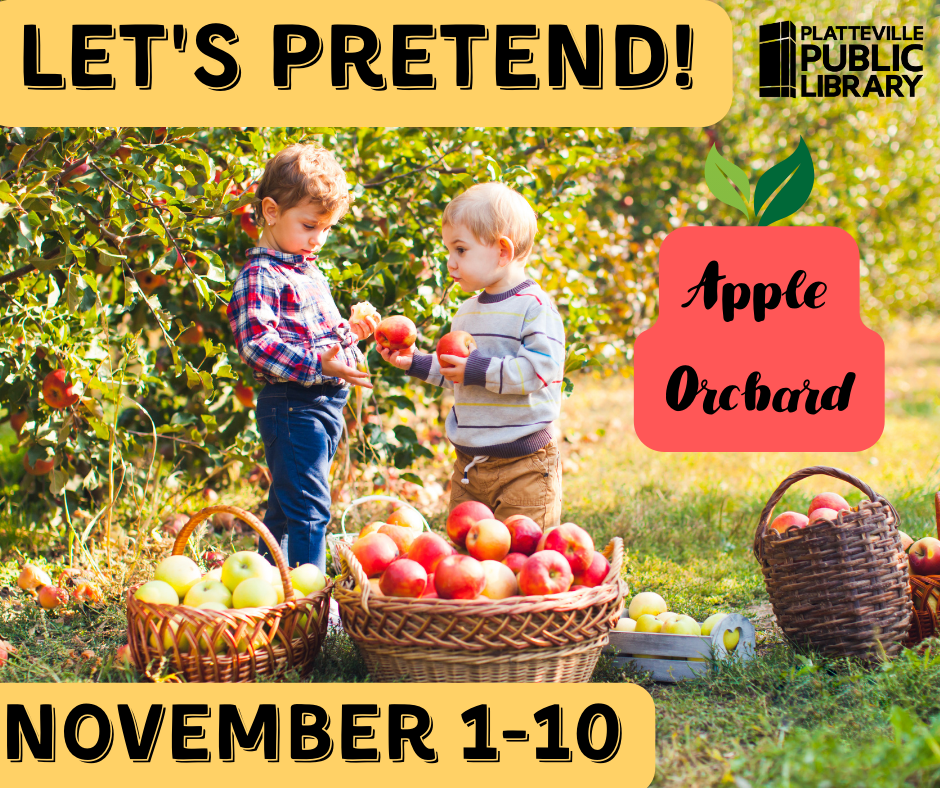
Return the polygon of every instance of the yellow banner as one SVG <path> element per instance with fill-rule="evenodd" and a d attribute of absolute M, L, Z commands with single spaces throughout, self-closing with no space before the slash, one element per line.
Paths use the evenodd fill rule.
<path fill-rule="evenodd" d="M 0 770 L 8 786 L 49 779 L 53 785 L 81 777 L 106 786 L 131 777 L 136 788 L 170 785 L 179 779 L 245 785 L 264 779 L 354 780 L 397 785 L 403 780 L 421 778 L 449 788 L 481 785 L 481 780 L 498 780 L 500 784 L 529 784 L 540 779 L 555 784 L 605 784 L 628 788 L 646 788 L 654 778 L 654 701 L 642 687 L 630 684 L 540 685 L 497 684 L 437 685 L 375 684 L 123 685 L 5 685 L 0 740 L 4 748 Z"/>
<path fill-rule="evenodd" d="M 185 2 L 173 0 L 141 7 L 114 0 L 83 4 L 68 0 L 6 0 L 0 3 L 0 45 L 7 61 L 0 84 L 4 125 L 147 126 L 256 125 L 558 126 L 577 118 L 581 126 L 706 126 L 721 120 L 732 102 L 732 25 L 724 9 L 707 0 L 672 0 L 668 3 L 609 3 L 587 6 L 552 0 L 533 5 L 485 0 L 458 9 L 438 2 L 415 0 L 404 6 L 383 2 L 274 5 L 252 2 Z"/>

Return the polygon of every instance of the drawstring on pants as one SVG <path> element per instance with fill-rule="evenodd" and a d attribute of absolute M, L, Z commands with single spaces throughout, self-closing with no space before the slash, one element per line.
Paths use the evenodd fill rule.
<path fill-rule="evenodd" d="M 471 468 L 478 464 L 482 464 L 488 460 L 490 456 L 484 456 L 475 456 L 471 462 L 465 466 L 463 476 L 461 480 L 461 484 L 469 484 L 468 474 Z"/>

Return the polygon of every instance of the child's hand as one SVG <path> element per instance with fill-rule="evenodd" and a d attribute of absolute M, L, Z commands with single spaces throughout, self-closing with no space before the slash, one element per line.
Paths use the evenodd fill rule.
<path fill-rule="evenodd" d="M 342 347 L 338 344 L 332 346 L 320 356 L 322 375 L 341 379 L 353 386 L 360 386 L 373 389 L 368 372 L 360 371 L 334 358 Z"/>
<path fill-rule="evenodd" d="M 412 346 L 404 350 L 392 350 L 378 346 L 378 349 L 380 354 L 385 361 L 400 369 L 407 371 L 411 368 L 414 354 L 414 347 Z"/>
<path fill-rule="evenodd" d="M 441 375 L 448 380 L 455 384 L 463 385 L 467 358 L 446 354 L 442 354 L 439 359 L 440 363 Z"/>
<path fill-rule="evenodd" d="M 381 319 L 377 310 L 369 302 L 360 302 L 353 306 L 349 320 L 350 326 L 360 341 L 373 334 Z"/>

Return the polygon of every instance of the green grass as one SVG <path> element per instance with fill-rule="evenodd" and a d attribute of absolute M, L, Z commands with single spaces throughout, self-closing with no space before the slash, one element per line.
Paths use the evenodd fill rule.
<path fill-rule="evenodd" d="M 703 786 L 841 788 L 940 785 L 940 642 L 922 654 L 910 651 L 888 663 L 871 666 L 796 652 L 783 642 L 770 610 L 762 577 L 751 547 L 760 512 L 779 481 L 794 470 L 811 465 L 834 465 L 855 474 L 896 505 L 904 528 L 913 538 L 936 533 L 932 502 L 940 477 L 940 357 L 934 351 L 940 339 L 940 323 L 907 327 L 886 339 L 888 351 L 886 429 L 879 443 L 864 452 L 821 455 L 808 453 L 662 454 L 644 448 L 633 431 L 632 388 L 624 378 L 580 379 L 563 415 L 566 519 L 582 523 L 600 543 L 621 535 L 626 545 L 626 576 L 631 592 L 658 590 L 673 608 L 701 619 L 717 609 L 745 613 L 756 623 L 759 657 L 750 663 L 731 662 L 698 679 L 674 685 L 655 685 L 644 675 L 618 670 L 607 657 L 599 662 L 594 681 L 638 681 L 654 695 L 657 709 L 657 786 Z M 43 613 L 15 589 L 18 553 L 58 560 L 63 548 L 44 531 L 28 531 L 19 524 L 13 507 L 0 510 L 0 635 L 18 645 L 21 654 L 0 672 L 0 681 L 138 681 L 133 671 L 111 664 L 111 653 L 124 641 L 123 590 L 115 583 L 102 610 L 71 610 L 58 617 Z M 368 673 L 355 647 L 344 634 L 330 634 L 314 666 L 311 681 L 369 681 Z M 803 511 L 814 493 L 833 489 L 855 502 L 862 495 L 846 484 L 817 476 L 792 487 L 779 506 Z M 96 652 L 94 660 L 75 659 L 85 647 Z"/>

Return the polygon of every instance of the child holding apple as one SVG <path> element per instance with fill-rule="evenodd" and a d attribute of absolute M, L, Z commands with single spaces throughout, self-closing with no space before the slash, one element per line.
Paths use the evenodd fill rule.
<path fill-rule="evenodd" d="M 564 325 L 550 297 L 525 273 L 537 229 L 536 214 L 523 196 L 505 185 L 494 182 L 474 186 L 448 203 L 442 218 L 443 241 L 449 252 L 448 272 L 464 291 L 478 293 L 461 304 L 452 322 L 452 333 L 467 332 L 477 345 L 466 357 L 447 352 L 447 347 L 438 346 L 438 355 L 379 348 L 384 359 L 419 379 L 453 388 L 455 403 L 446 420 L 446 435 L 457 451 L 449 509 L 471 499 L 487 505 L 501 521 L 516 513 L 530 517 L 544 527 L 560 524 L 562 487 L 559 453 L 549 428 L 560 412 L 565 351 Z"/>
<path fill-rule="evenodd" d="M 343 320 L 330 292 L 328 282 L 316 265 L 316 254 L 327 240 L 330 231 L 347 211 L 350 199 L 344 172 L 331 153 L 313 144 L 289 145 L 267 163 L 256 194 L 264 227 L 257 246 L 247 251 L 248 261 L 238 276 L 227 313 L 240 356 L 253 370 L 255 379 L 265 383 L 256 403 L 256 417 L 272 479 L 264 523 L 284 549 L 290 566 L 311 563 L 325 570 L 325 535 L 330 516 L 329 468 L 343 430 L 343 412 L 350 385 L 372 387 L 367 373 L 357 369 L 362 357 L 356 343 L 372 334 L 379 321 L 374 309 L 355 309 L 350 321 Z M 271 558 L 263 541 L 260 552 Z"/>

